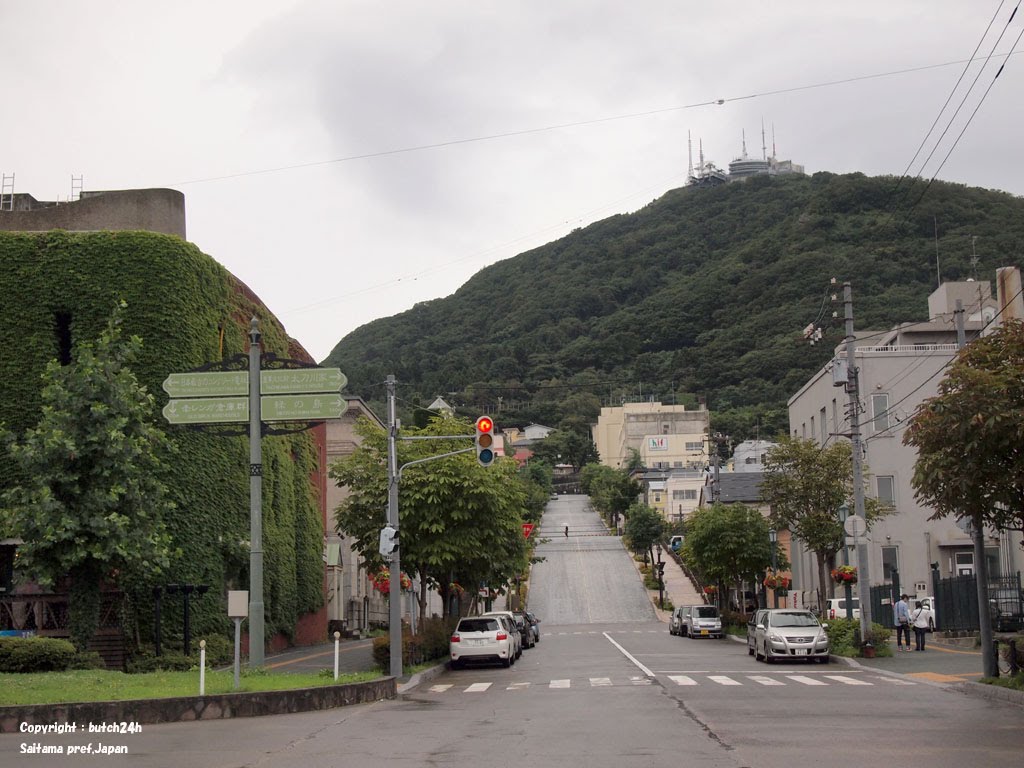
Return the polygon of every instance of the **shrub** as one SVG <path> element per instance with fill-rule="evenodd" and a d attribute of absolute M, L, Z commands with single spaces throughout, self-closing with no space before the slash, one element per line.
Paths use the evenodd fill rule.
<path fill-rule="evenodd" d="M 860 619 L 835 618 L 826 621 L 831 653 L 842 656 L 855 656 L 860 654 L 862 646 L 866 643 L 859 641 Z M 877 623 L 872 623 L 867 640 L 876 650 L 876 655 L 888 655 L 891 630 Z"/>
<path fill-rule="evenodd" d="M 413 635 L 407 631 L 403 631 L 402 642 L 403 647 L 402 656 L 403 667 L 415 665 L 434 659 L 446 658 L 449 652 L 449 640 L 458 618 L 449 620 L 434 617 L 422 621 L 419 634 Z M 373 639 L 373 658 L 380 669 L 387 673 L 390 669 L 390 636 L 384 636 Z"/>
<path fill-rule="evenodd" d="M 234 657 L 234 644 L 233 639 L 229 639 L 223 635 L 212 634 L 204 636 L 201 639 L 206 639 L 206 661 L 208 666 L 221 666 L 233 663 Z M 198 662 L 198 648 L 195 649 L 194 654 Z"/>
<path fill-rule="evenodd" d="M 99 653 L 94 651 L 78 652 L 70 662 L 69 669 L 76 670 L 105 669 L 106 665 Z"/>
<path fill-rule="evenodd" d="M 160 656 L 139 655 L 133 658 L 127 665 L 127 673 L 136 674 L 158 671 L 187 671 L 198 666 L 198 658 L 175 653 L 165 653 Z"/>
<path fill-rule="evenodd" d="M 0 672 L 21 673 L 26 672 L 62 671 L 69 668 L 76 655 L 76 649 L 72 643 L 63 639 L 32 637 L 28 638 L 16 637 L 0 637 Z"/>

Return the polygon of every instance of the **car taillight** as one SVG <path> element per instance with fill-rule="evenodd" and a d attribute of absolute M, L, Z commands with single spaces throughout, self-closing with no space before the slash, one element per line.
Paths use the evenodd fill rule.
<path fill-rule="evenodd" d="M 496 636 L 496 640 L 499 641 L 507 640 L 509 638 L 508 637 L 507 633 L 503 631 L 499 631 Z"/>
<path fill-rule="evenodd" d="M 460 636 L 457 634 L 455 634 L 451 636 L 451 642 L 454 643 L 460 642 Z"/>

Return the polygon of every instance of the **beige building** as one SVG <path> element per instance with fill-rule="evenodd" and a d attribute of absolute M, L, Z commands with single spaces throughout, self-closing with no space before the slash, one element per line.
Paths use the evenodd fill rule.
<path fill-rule="evenodd" d="M 592 436 L 602 464 L 615 468 L 627 466 L 633 451 L 639 455 L 644 467 L 651 469 L 702 469 L 707 465 L 708 455 L 706 443 L 709 425 L 709 416 L 706 409 L 688 410 L 683 405 L 665 405 L 659 402 L 626 403 L 619 407 L 602 408 L 596 425 L 592 426 Z"/>

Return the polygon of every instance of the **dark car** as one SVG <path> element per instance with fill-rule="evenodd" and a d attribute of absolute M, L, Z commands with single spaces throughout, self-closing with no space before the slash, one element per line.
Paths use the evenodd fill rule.
<path fill-rule="evenodd" d="M 534 643 L 540 643 L 540 630 L 539 625 L 541 621 L 536 615 L 529 611 L 524 611 L 524 614 L 533 631 L 534 639 Z"/>
<path fill-rule="evenodd" d="M 536 641 L 532 623 L 529 620 L 524 612 L 518 611 L 513 613 L 516 625 L 522 636 L 522 648 L 531 648 L 536 645 Z"/>

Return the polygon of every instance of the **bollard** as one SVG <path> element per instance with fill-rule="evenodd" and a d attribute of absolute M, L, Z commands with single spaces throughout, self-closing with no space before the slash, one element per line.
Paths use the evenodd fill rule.
<path fill-rule="evenodd" d="M 200 644 L 200 675 L 199 696 L 205 696 L 205 679 L 206 641 L 201 639 Z"/>
<path fill-rule="evenodd" d="M 339 650 L 340 632 L 336 631 L 334 633 L 334 680 L 337 681 L 339 676 Z"/>

